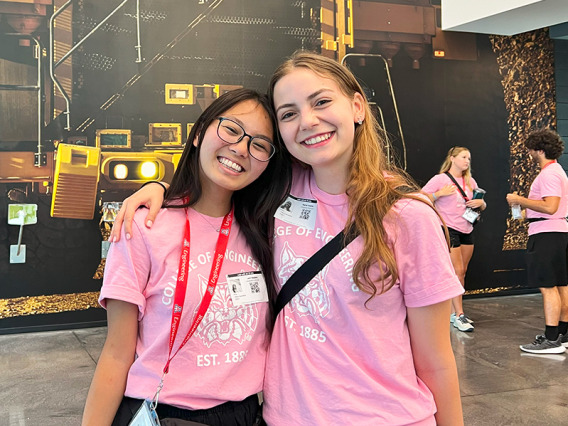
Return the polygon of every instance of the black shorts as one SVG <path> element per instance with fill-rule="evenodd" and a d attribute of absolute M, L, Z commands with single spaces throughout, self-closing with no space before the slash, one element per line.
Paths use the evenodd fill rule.
<path fill-rule="evenodd" d="M 158 404 L 156 411 L 160 420 L 167 418 L 174 418 L 192 421 L 211 426 L 228 426 L 251 425 L 260 424 L 261 418 L 261 412 L 258 397 L 255 393 L 242 401 L 230 401 L 208 409 L 200 410 L 187 410 L 165 404 Z M 139 399 L 130 398 L 125 396 L 122 401 L 112 424 L 112 426 L 126 426 L 140 407 L 143 401 Z"/>
<path fill-rule="evenodd" d="M 568 233 L 562 232 L 544 232 L 529 236 L 526 253 L 527 269 L 527 287 L 536 288 L 546 287 L 565 286 L 568 284 L 568 269 L 567 265 L 568 247 Z"/>
<path fill-rule="evenodd" d="M 467 234 L 448 227 L 448 229 L 450 240 L 450 248 L 456 248 L 461 246 L 459 245 L 473 245 L 474 243 L 473 230 L 471 233 Z"/>

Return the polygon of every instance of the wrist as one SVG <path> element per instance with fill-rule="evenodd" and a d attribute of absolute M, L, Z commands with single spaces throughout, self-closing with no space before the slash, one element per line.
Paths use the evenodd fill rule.
<path fill-rule="evenodd" d="M 167 192 L 167 188 L 162 182 L 158 181 L 153 180 L 143 183 L 142 186 L 140 188 L 140 189 L 147 185 L 154 183 L 160 185 L 163 189 L 165 194 L 166 190 Z"/>
<path fill-rule="evenodd" d="M 436 192 L 435 192 L 433 193 L 432 194 L 433 200 L 434 202 L 437 201 L 438 197 L 439 198 L 436 194 Z"/>

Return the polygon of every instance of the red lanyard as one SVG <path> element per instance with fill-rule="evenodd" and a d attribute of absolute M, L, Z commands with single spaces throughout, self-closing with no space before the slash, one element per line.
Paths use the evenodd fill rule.
<path fill-rule="evenodd" d="M 174 304 L 172 312 L 168 359 L 163 371 L 164 375 L 168 373 L 170 363 L 180 350 L 184 346 L 194 333 L 202 320 L 209 306 L 214 294 L 218 279 L 220 270 L 224 259 L 234 214 L 233 209 L 224 217 L 216 245 L 212 266 L 206 291 L 203 297 L 197 313 L 186 336 L 179 347 L 173 355 L 171 355 L 173 347 L 179 326 L 185 300 L 189 268 L 190 248 L 190 224 L 186 214 L 186 220 L 184 237 L 182 247 L 182 252 L 180 257 L 177 282 L 174 295 Z"/>
<path fill-rule="evenodd" d="M 469 198 L 467 196 L 465 189 L 466 189 L 465 179 L 466 178 L 462 176 L 462 181 L 463 189 L 461 188 L 457 182 L 455 182 L 461 194 L 465 201 L 465 202 L 469 201 Z"/>
<path fill-rule="evenodd" d="M 466 194 L 466 190 L 465 178 L 466 177 L 462 176 L 462 183 L 463 189 L 463 193 Z M 465 202 L 469 201 L 469 198 L 467 196 L 467 195 L 463 198 L 467 201 Z"/>

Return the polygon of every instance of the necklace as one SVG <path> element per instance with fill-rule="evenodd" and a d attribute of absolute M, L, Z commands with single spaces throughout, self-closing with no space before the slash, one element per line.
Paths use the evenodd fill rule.
<path fill-rule="evenodd" d="M 211 226 L 213 230 L 218 233 L 220 230 L 220 226 L 212 224 L 209 217 L 201 213 L 194 209 L 194 210 L 207 224 Z M 217 219 L 222 219 L 223 218 L 219 218 Z M 214 218 L 216 219 L 218 218 Z"/>

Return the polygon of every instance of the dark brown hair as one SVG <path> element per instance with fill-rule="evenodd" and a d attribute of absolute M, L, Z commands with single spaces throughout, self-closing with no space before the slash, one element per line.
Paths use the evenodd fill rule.
<path fill-rule="evenodd" d="M 528 136 L 524 144 L 527 149 L 538 150 L 544 151 L 546 159 L 555 160 L 559 158 L 564 153 L 564 143 L 557 133 L 548 129 L 542 129 L 533 132 Z"/>
<path fill-rule="evenodd" d="M 272 138 L 276 151 L 262 174 L 251 184 L 233 193 L 233 201 L 235 217 L 250 249 L 262 268 L 266 281 L 269 297 L 272 302 L 276 300 L 276 280 L 273 264 L 272 244 L 273 228 L 273 215 L 290 190 L 291 180 L 291 171 L 289 155 L 275 129 Z M 228 110 L 239 103 L 250 100 L 257 102 L 269 115 L 274 129 L 276 128 L 273 110 L 266 96 L 250 89 L 236 89 L 220 96 L 199 116 L 190 133 L 169 189 L 166 194 L 163 206 L 174 208 L 193 206 L 202 197 L 202 187 L 200 179 L 200 170 L 199 155 L 204 136 L 208 127 Z M 197 136 L 197 147 L 192 143 Z M 272 303 L 269 303 L 272 315 Z"/>

